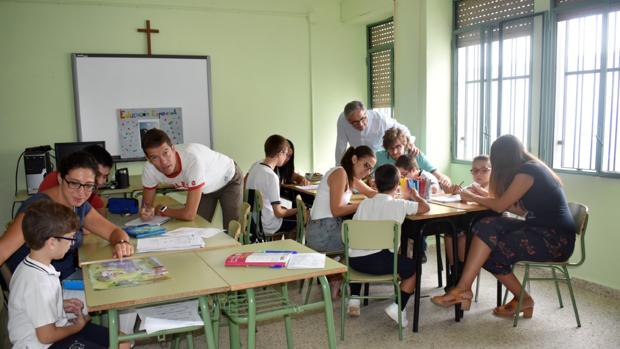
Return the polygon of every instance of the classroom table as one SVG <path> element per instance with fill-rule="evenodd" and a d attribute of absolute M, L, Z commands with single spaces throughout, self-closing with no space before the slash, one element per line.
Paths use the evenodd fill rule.
<path fill-rule="evenodd" d="M 301 253 L 316 252 L 293 240 L 278 240 L 268 242 L 196 253 L 230 286 L 230 291 L 245 291 L 248 301 L 248 325 L 247 332 L 249 348 L 253 348 L 255 343 L 257 314 L 256 309 L 255 289 L 278 284 L 283 284 L 283 293 L 287 292 L 286 283 L 315 277 L 319 279 L 322 289 L 323 301 L 307 304 L 290 306 L 270 316 L 265 314 L 258 314 L 258 319 L 277 317 L 317 309 L 324 309 L 326 322 L 329 348 L 336 348 L 336 340 L 331 295 L 326 275 L 346 273 L 347 267 L 327 257 L 324 269 L 303 269 L 291 270 L 282 268 L 278 269 L 261 267 L 224 267 L 224 261 L 229 255 L 239 252 L 261 252 L 267 250 L 276 250 L 297 251 Z M 231 336 L 238 336 L 238 330 L 231 326 Z M 240 344 L 231 338 L 231 347 L 235 348 Z M 285 326 L 290 329 L 290 320 L 285 319 Z"/>
<path fill-rule="evenodd" d="M 230 289 L 229 285 L 195 253 L 180 253 L 176 254 L 164 254 L 156 256 L 167 269 L 170 279 L 163 280 L 148 284 L 130 287 L 101 290 L 94 290 L 89 277 L 90 264 L 83 267 L 86 302 L 90 312 L 107 311 L 109 319 L 110 348 L 117 348 L 119 341 L 126 341 L 156 336 L 160 335 L 162 331 L 149 335 L 144 332 L 126 335 L 119 335 L 118 310 L 134 307 L 193 299 L 198 299 L 204 324 L 203 328 L 208 348 L 217 348 L 209 306 L 209 295 L 225 292 Z M 197 327 L 164 331 L 167 334 L 186 332 Z M 217 301 L 214 308 L 218 311 Z"/>
<path fill-rule="evenodd" d="M 113 250 L 109 242 L 93 234 L 84 235 L 83 243 L 79 250 L 79 265 L 82 266 L 86 264 L 97 262 L 113 260 L 112 254 Z M 238 246 L 240 245 L 234 238 L 223 232 L 203 240 L 206 242 L 204 247 L 200 249 L 193 249 L 187 251 L 206 250 Z M 222 227 L 208 221 L 197 214 L 193 221 L 183 221 L 174 219 L 162 225 L 168 231 L 183 227 L 200 228 L 212 227 L 217 228 Z M 124 223 L 136 218 L 138 214 L 124 217 L 119 215 L 109 214 L 109 217 L 112 222 L 120 226 L 124 225 Z M 179 202 L 167 196 L 156 196 L 156 203 L 171 206 L 181 205 Z M 181 252 L 178 250 L 173 251 L 166 251 L 142 253 L 136 253 L 132 256 L 127 258 L 138 258 L 147 256 Z M 136 248 L 137 244 L 137 239 L 131 238 L 129 242 Z"/>
<path fill-rule="evenodd" d="M 312 207 L 317 191 L 316 189 L 307 189 L 297 185 L 291 184 L 281 184 L 281 196 L 295 203 L 296 196 L 300 195 L 307 207 Z M 358 203 L 364 200 L 366 196 L 362 194 L 356 193 L 351 196 L 350 203 Z"/>
<path fill-rule="evenodd" d="M 414 242 L 414 257 L 416 268 L 416 278 L 417 280 L 414 295 L 414 299 L 413 332 L 418 332 L 419 322 L 420 297 L 421 289 L 421 283 L 419 282 L 422 278 L 422 263 L 423 245 L 422 241 L 428 233 L 424 229 L 434 223 L 447 222 L 451 227 L 454 232 L 454 225 L 448 218 L 464 215 L 466 211 L 456 208 L 429 203 L 430 210 L 423 214 L 407 216 L 401 227 L 403 237 L 408 238 L 412 238 Z M 455 308 L 455 320 L 459 322 L 460 316 L 460 305 Z M 456 251 L 457 245 L 457 239 L 453 239 L 453 251 Z M 400 246 L 402 250 L 406 244 Z M 441 258 L 439 255 L 437 258 Z"/>

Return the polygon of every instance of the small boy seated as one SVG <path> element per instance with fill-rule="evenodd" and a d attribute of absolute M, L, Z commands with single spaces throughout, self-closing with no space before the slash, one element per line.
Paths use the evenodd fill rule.
<path fill-rule="evenodd" d="M 398 169 L 393 165 L 387 164 L 379 167 L 375 173 L 375 182 L 379 193 L 373 197 L 363 200 L 359 205 L 353 220 L 393 220 L 399 222 L 403 222 L 407 215 L 424 213 L 429 211 L 430 207 L 422 197 L 413 189 L 401 195 L 407 200 L 395 198 L 399 185 L 400 175 Z M 365 273 L 379 275 L 392 273 L 393 265 L 393 254 L 399 252 L 388 250 L 365 250 L 349 249 L 350 266 L 354 269 Z M 399 254 L 397 267 L 401 280 L 400 288 L 401 300 L 401 306 L 399 310 L 396 302 L 387 307 L 384 312 L 391 318 L 398 323 L 398 311 L 402 312 L 402 324 L 405 328 L 407 324 L 405 309 L 408 299 L 414 291 L 416 279 L 414 261 Z M 351 299 L 348 303 L 348 314 L 352 316 L 360 316 L 360 299 Z M 360 296 L 361 284 L 351 283 L 351 294 Z"/>
<path fill-rule="evenodd" d="M 286 232 L 295 229 L 296 225 L 295 216 L 298 210 L 294 208 L 286 208 L 281 205 L 280 192 L 280 180 L 274 169 L 283 165 L 288 159 L 287 155 L 290 151 L 290 145 L 286 138 L 279 135 L 273 135 L 268 137 L 264 145 L 265 157 L 263 161 L 256 162 L 250 169 L 247 177 L 246 188 L 260 191 L 263 198 L 263 207 L 261 213 L 261 219 L 263 231 L 267 235 L 272 235 L 277 232 Z"/>
<path fill-rule="evenodd" d="M 108 328 L 89 323 L 89 317 L 82 314 L 83 304 L 79 299 L 63 300 L 59 274 L 51 264 L 52 260 L 62 258 L 75 241 L 74 235 L 79 226 L 78 218 L 71 208 L 51 201 L 42 200 L 33 204 L 27 209 L 22 224 L 24 238 L 30 250 L 30 254 L 19 264 L 12 276 L 10 284 L 8 332 L 14 348 L 108 348 Z M 76 317 L 70 320 L 66 313 L 73 313 Z M 119 347 L 129 349 L 129 343 L 124 343 Z"/>
<path fill-rule="evenodd" d="M 435 194 L 439 193 L 441 189 L 437 178 L 431 173 L 427 171 L 420 169 L 416 160 L 414 156 L 406 154 L 399 157 L 396 162 L 395 165 L 399 170 L 401 177 L 408 179 L 418 179 L 416 180 L 424 179 L 427 183 L 431 183 L 431 194 Z"/>

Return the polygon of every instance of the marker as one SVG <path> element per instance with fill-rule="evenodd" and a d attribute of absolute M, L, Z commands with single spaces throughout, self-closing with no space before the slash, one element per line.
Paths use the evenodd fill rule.
<path fill-rule="evenodd" d="M 284 253 L 297 254 L 297 251 L 291 250 L 265 250 L 264 253 Z"/>

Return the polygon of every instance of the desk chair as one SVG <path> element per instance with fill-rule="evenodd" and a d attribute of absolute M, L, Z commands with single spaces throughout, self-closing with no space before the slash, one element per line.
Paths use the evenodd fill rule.
<path fill-rule="evenodd" d="M 261 217 L 261 213 L 263 205 L 262 195 L 260 191 L 253 189 L 245 189 L 244 192 L 244 201 L 248 203 L 251 207 L 251 218 L 249 222 L 250 228 L 249 240 L 250 243 L 263 242 L 266 240 L 262 227 Z"/>
<path fill-rule="evenodd" d="M 228 228 L 228 234 L 240 243 L 244 245 L 244 235 L 242 234 L 241 225 L 238 221 L 232 219 L 229 223 Z"/>
<path fill-rule="evenodd" d="M 241 226 L 242 240 L 237 240 L 242 244 L 246 244 L 250 243 L 250 233 L 251 211 L 251 207 L 249 203 L 243 201 L 240 211 L 240 220 L 239 222 Z"/>
<path fill-rule="evenodd" d="M 345 263 L 348 270 L 345 274 L 341 291 L 342 295 L 341 300 L 341 340 L 344 340 L 344 335 L 346 311 L 346 305 L 349 299 L 392 299 L 396 296 L 398 307 L 400 311 L 401 305 L 400 288 L 398 278 L 397 264 L 398 256 L 398 247 L 400 240 L 400 224 L 394 221 L 352 220 L 345 220 L 342 226 L 342 238 L 344 243 Z M 374 250 L 391 249 L 395 251 L 393 261 L 393 270 L 392 274 L 378 275 L 367 274 L 355 270 L 350 267 L 349 260 L 349 248 L 358 249 L 367 249 Z M 355 296 L 349 294 L 349 284 L 354 282 L 357 283 L 390 283 L 393 285 L 395 294 L 372 296 L 365 295 Z M 402 313 L 398 311 L 398 321 L 399 339 L 402 340 Z"/>
<path fill-rule="evenodd" d="M 519 300 L 514 318 L 513 326 L 516 328 L 518 321 L 524 294 L 523 290 L 530 281 L 544 280 L 549 281 L 554 281 L 559 302 L 560 308 L 563 308 L 563 302 L 559 287 L 559 282 L 566 282 L 571 299 L 577 324 L 577 327 L 581 327 L 580 320 L 572 286 L 571 279 L 567 267 L 577 267 L 583 264 L 586 256 L 585 243 L 585 234 L 587 227 L 589 215 L 589 211 L 586 205 L 579 203 L 570 202 L 568 205 L 576 225 L 576 232 L 580 247 L 581 254 L 580 259 L 576 262 L 570 262 L 570 259 L 562 262 L 533 262 L 523 261 L 516 263 L 525 266 L 525 271 L 522 286 L 522 291 L 519 296 Z M 552 273 L 552 277 L 530 277 L 529 273 L 530 267 L 545 268 L 550 268 Z M 508 291 L 507 290 L 503 300 L 505 302 Z M 561 275 L 557 275 L 558 271 Z"/>

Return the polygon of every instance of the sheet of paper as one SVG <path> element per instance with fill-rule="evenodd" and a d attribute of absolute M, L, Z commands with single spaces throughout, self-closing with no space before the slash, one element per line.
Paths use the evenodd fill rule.
<path fill-rule="evenodd" d="M 204 247 L 204 239 L 195 234 L 189 234 L 187 235 L 182 235 L 164 236 L 140 239 L 137 241 L 137 251 L 141 253 L 146 252 L 161 251 L 180 250 L 200 248 Z"/>
<path fill-rule="evenodd" d="M 295 186 L 298 188 L 304 190 L 318 190 L 318 184 L 313 184 L 315 185 L 298 186 Z"/>
<path fill-rule="evenodd" d="M 119 327 L 120 331 L 126 334 L 130 334 L 134 333 L 134 329 L 137 316 L 137 313 L 132 309 L 128 309 L 119 311 Z M 63 299 L 68 299 L 75 298 L 79 299 L 84 303 L 84 307 L 82 312 L 86 315 L 88 315 L 88 310 L 85 298 L 85 294 L 84 290 L 69 290 L 63 289 Z M 67 316 L 70 319 L 75 318 L 75 315 L 68 313 Z"/>
<path fill-rule="evenodd" d="M 162 330 L 171 329 L 189 326 L 202 326 L 203 322 L 198 313 L 198 300 L 189 301 L 162 305 L 138 309 L 137 312 L 142 320 L 140 330 L 145 330 L 148 334 Z"/>
<path fill-rule="evenodd" d="M 84 305 L 83 312 L 86 316 L 88 313 L 88 309 L 86 304 L 85 291 L 83 290 L 73 290 L 63 289 L 63 299 L 70 299 L 75 298 L 81 300 Z M 70 319 L 76 317 L 72 314 L 67 314 Z"/>
<path fill-rule="evenodd" d="M 325 254 L 317 253 L 297 253 L 290 256 L 287 266 L 287 269 L 308 269 L 325 268 Z"/>
<path fill-rule="evenodd" d="M 142 220 L 141 218 L 137 218 L 132 220 L 125 223 L 125 226 L 133 226 L 146 224 L 153 225 L 161 225 L 169 221 L 171 217 L 158 216 L 154 216 L 147 220 Z"/>
<path fill-rule="evenodd" d="M 173 236 L 190 235 L 194 234 L 199 236 L 204 239 L 207 239 L 216 235 L 220 233 L 224 233 L 224 230 L 219 228 L 200 228 L 183 227 L 168 232 L 163 236 Z"/>
<path fill-rule="evenodd" d="M 281 197 L 280 200 L 280 202 L 281 206 L 286 207 L 284 208 L 291 209 L 293 207 L 292 203 L 293 202 L 289 200 Z"/>
<path fill-rule="evenodd" d="M 442 195 L 432 196 L 431 199 L 433 201 L 447 203 L 453 202 L 457 202 L 461 201 L 461 198 L 459 194 L 455 194 L 453 195 Z"/>

